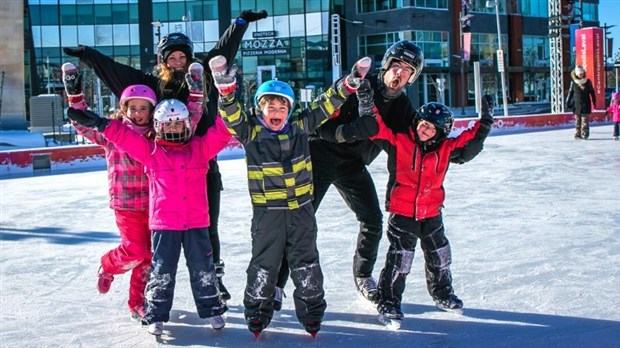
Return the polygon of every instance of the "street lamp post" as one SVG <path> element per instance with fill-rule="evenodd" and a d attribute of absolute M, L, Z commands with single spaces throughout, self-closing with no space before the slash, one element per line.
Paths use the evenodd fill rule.
<path fill-rule="evenodd" d="M 504 56 L 502 48 L 500 22 L 498 5 L 498 1 L 491 0 L 486 2 L 486 7 L 489 8 L 495 7 L 496 18 L 498 38 L 498 47 L 497 54 L 498 70 L 501 76 L 502 94 L 503 102 L 504 116 L 508 116 L 508 107 L 507 100 L 505 75 L 504 60 Z"/>

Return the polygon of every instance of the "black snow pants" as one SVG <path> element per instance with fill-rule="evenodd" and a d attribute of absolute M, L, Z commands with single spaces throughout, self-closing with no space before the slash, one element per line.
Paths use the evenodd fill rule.
<path fill-rule="evenodd" d="M 319 255 L 316 244 L 317 228 L 312 205 L 306 204 L 297 209 L 291 210 L 273 210 L 254 208 L 253 213 L 251 232 L 252 236 L 252 256 L 247 271 L 247 282 L 244 297 L 245 319 L 258 319 L 266 325 L 270 322 L 273 315 L 273 300 L 276 283 L 283 257 L 288 260 L 291 278 L 295 287 L 293 295 L 297 319 L 303 324 L 313 321 L 321 322 L 327 305 L 324 299 L 323 276 L 319 261 Z"/>
<path fill-rule="evenodd" d="M 359 230 L 352 268 L 354 277 L 371 277 L 377 257 L 379 245 L 382 235 L 382 211 L 377 197 L 375 185 L 369 172 L 365 167 L 360 171 L 352 173 L 344 173 L 336 171 L 332 168 L 321 168 L 315 165 L 314 172 L 314 196 L 313 205 L 316 212 L 331 184 L 335 187 L 348 206 L 354 213 L 359 223 Z M 288 274 L 287 269 L 283 267 L 278 277 L 278 287 L 284 288 Z"/>
<path fill-rule="evenodd" d="M 425 269 L 428 292 L 435 299 L 445 299 L 453 294 L 452 278 L 450 270 L 451 258 L 451 252 L 449 242 L 445 235 L 441 214 L 437 216 L 419 221 L 411 218 L 396 214 L 389 214 L 387 234 L 390 245 L 387 253 L 385 266 L 381 272 L 378 285 L 380 295 L 379 306 L 401 310 L 402 296 L 404 292 L 407 278 L 413 261 L 416 244 L 419 238 L 425 260 Z"/>

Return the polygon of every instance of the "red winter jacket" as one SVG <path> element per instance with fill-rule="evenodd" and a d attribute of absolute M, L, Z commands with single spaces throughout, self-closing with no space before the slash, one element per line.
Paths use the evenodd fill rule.
<path fill-rule="evenodd" d="M 386 140 L 378 142 L 388 154 L 389 181 L 386 196 L 386 211 L 420 220 L 436 216 L 440 213 L 445 197 L 443 184 L 450 161 L 451 152 L 464 147 L 469 142 L 475 139 L 483 142 L 489 132 L 482 129 L 488 125 L 481 125 L 480 121 L 476 121 L 473 127 L 463 132 L 457 138 L 447 138 L 432 149 L 425 152 L 415 140 L 415 130 L 412 126 L 407 133 L 394 133 L 386 126 L 381 117 L 377 114 L 378 133 L 369 139 L 376 140 Z"/>

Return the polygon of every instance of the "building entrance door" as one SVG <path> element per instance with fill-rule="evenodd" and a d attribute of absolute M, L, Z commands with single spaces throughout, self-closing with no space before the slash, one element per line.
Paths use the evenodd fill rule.
<path fill-rule="evenodd" d="M 276 78 L 276 69 L 275 65 L 269 65 L 267 66 L 257 66 L 257 83 L 259 86 L 265 81 L 271 80 Z"/>

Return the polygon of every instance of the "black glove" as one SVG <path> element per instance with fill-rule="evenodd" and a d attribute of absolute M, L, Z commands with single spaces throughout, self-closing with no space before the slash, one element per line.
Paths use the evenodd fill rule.
<path fill-rule="evenodd" d="M 266 10 L 262 10 L 258 12 L 255 12 L 251 10 L 243 10 L 239 16 L 239 18 L 241 18 L 247 22 L 249 23 L 252 22 L 260 20 L 265 18 L 269 15 L 268 14 Z"/>
<path fill-rule="evenodd" d="M 64 47 L 63 50 L 64 53 L 69 56 L 80 58 L 84 55 L 85 50 L 85 46 L 81 45 L 77 46 L 79 47 L 74 48 Z"/>
<path fill-rule="evenodd" d="M 109 120 L 101 117 L 89 110 L 81 110 L 70 107 L 67 111 L 68 117 L 80 125 L 90 128 L 97 128 L 97 130 L 102 131 L 106 128 L 109 123 Z"/>
<path fill-rule="evenodd" d="M 356 93 L 358 100 L 359 104 L 358 108 L 359 116 L 373 116 L 374 114 L 373 110 L 374 104 L 373 95 L 374 97 L 374 92 L 371 86 L 369 81 L 366 79 L 362 79 L 359 87 Z"/>
<path fill-rule="evenodd" d="M 480 118 L 483 123 L 490 125 L 493 123 L 493 119 L 494 111 L 495 104 L 492 97 L 490 95 L 486 94 L 482 97 L 481 101 L 481 105 Z"/>

